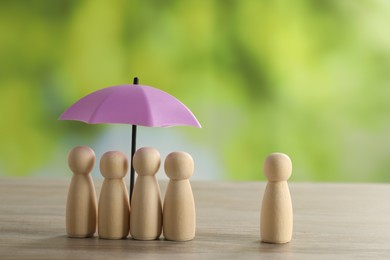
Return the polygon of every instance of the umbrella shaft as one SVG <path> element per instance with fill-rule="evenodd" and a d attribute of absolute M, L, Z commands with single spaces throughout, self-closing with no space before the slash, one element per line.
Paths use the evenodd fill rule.
<path fill-rule="evenodd" d="M 132 194 L 133 196 L 134 178 L 134 173 L 133 158 L 136 151 L 136 141 L 137 129 L 137 125 L 132 125 L 132 133 L 131 158 L 131 163 L 130 180 L 130 196 L 129 194 L 130 199 L 130 203 L 131 205 Z"/>

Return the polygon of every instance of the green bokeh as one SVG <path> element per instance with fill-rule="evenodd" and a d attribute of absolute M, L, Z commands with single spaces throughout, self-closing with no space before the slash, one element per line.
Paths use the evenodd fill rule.
<path fill-rule="evenodd" d="M 217 154 L 222 161 L 225 179 L 255 180 L 264 178 L 259 174 L 264 157 L 270 152 L 279 151 L 289 154 L 294 162 L 294 181 L 390 181 L 390 35 L 387 28 L 390 23 L 390 5 L 385 1 L 177 1 L 0 1 L 0 8 L 0 159 L 0 172 L 4 175 L 31 175 L 51 161 L 53 153 L 64 139 L 80 140 L 84 138 L 94 139 L 102 127 L 87 128 L 77 123 L 57 123 L 57 119 L 64 109 L 81 97 L 103 87 L 131 82 L 131 76 L 138 76 L 144 84 L 158 87 L 176 96 L 190 108 L 202 123 L 202 131 L 183 131 L 193 143 L 200 143 Z"/>

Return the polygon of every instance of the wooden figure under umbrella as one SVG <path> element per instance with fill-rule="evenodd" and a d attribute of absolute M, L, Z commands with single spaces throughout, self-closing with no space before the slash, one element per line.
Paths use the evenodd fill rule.
<path fill-rule="evenodd" d="M 91 124 L 132 124 L 131 163 L 130 186 L 130 203 L 132 195 L 134 182 L 133 158 L 136 148 L 137 125 L 152 127 L 164 127 L 186 125 L 201 128 L 200 124 L 192 112 L 180 101 L 171 95 L 161 90 L 148 86 L 138 84 L 138 78 L 134 78 L 133 84 L 120 85 L 104 88 L 94 92 L 82 98 L 71 106 L 60 116 L 59 120 L 76 120 Z"/>

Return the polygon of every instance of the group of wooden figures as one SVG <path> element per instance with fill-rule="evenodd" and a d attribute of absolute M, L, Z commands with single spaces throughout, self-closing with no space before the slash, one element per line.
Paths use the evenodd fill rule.
<path fill-rule="evenodd" d="M 155 176 L 160 167 L 160 155 L 158 151 L 152 148 L 145 147 L 136 151 L 133 158 L 133 166 L 138 175 L 135 184 L 130 206 L 127 189 L 123 179 L 128 172 L 129 164 L 125 155 L 117 151 L 105 152 L 100 161 L 100 171 L 104 179 L 101 189 L 98 206 L 93 180 L 90 175 L 96 159 L 94 151 L 90 148 L 85 146 L 78 146 L 71 150 L 68 157 L 68 163 L 73 175 L 68 194 L 66 213 L 66 229 L 69 237 L 90 237 L 94 235 L 97 227 L 99 237 L 105 239 L 124 239 L 130 234 L 133 239 L 142 240 L 153 240 L 158 239 L 163 231 L 165 239 L 175 241 L 185 241 L 192 240 L 195 236 L 196 217 L 195 212 L 195 205 L 191 186 L 188 179 L 192 176 L 194 168 L 193 158 L 188 154 L 183 152 L 173 152 L 168 155 L 164 164 L 165 171 L 170 180 L 167 188 L 163 206 L 159 185 Z"/>
<path fill-rule="evenodd" d="M 66 228 L 69 237 L 90 237 L 94 235 L 97 225 L 99 237 L 105 239 L 119 239 L 126 238 L 130 232 L 132 238 L 138 240 L 154 240 L 159 238 L 163 230 L 165 239 L 175 241 L 186 241 L 194 239 L 196 220 L 194 199 L 191 186 L 188 179 L 192 176 L 194 168 L 193 158 L 188 154 L 183 152 L 174 152 L 168 155 L 164 164 L 165 171 L 170 180 L 165 194 L 164 205 L 162 205 L 159 185 L 155 176 L 160 166 L 160 154 L 156 149 L 144 147 L 138 150 L 133 156 L 133 166 L 138 175 L 134 188 L 130 207 L 127 189 L 123 179 L 127 174 L 129 166 L 128 160 L 123 153 L 115 151 L 105 152 L 100 161 L 100 171 L 104 178 L 97 208 L 95 188 L 90 173 L 95 163 L 95 153 L 91 148 L 84 146 L 78 146 L 71 150 L 68 157 L 68 163 L 73 175 L 68 194 L 66 214 Z M 287 243 L 292 239 L 293 219 L 292 203 L 287 181 L 292 171 L 292 164 L 290 159 L 287 155 L 280 153 L 273 153 L 266 158 L 264 165 L 264 173 L 268 180 L 263 199 L 261 210 L 260 231 L 261 241 L 269 243 Z"/>

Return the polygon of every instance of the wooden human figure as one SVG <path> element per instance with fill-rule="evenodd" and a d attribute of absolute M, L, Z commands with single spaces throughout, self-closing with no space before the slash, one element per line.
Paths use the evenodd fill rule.
<path fill-rule="evenodd" d="M 292 164 L 290 159 L 286 154 L 278 153 L 272 153 L 266 159 L 264 165 L 264 173 L 268 180 L 268 182 L 264 194 L 262 203 L 261 214 L 260 229 L 261 241 L 269 243 L 286 243 L 290 241 L 292 237 L 293 223 L 293 214 L 291 198 L 287 181 L 291 175 L 292 171 Z"/>
<path fill-rule="evenodd" d="M 92 237 L 96 231 L 97 210 L 96 195 L 94 184 L 90 174 L 93 168 L 95 161 L 95 153 L 90 147 L 84 146 L 76 146 L 68 153 L 68 163 L 69 167 L 73 173 L 73 175 L 68 192 L 66 211 L 66 230 L 69 237 Z"/>
<path fill-rule="evenodd" d="M 162 230 L 162 205 L 159 185 L 155 176 L 160 166 L 160 154 L 156 149 L 145 147 L 140 149 L 134 154 L 133 161 L 134 168 L 138 175 L 134 187 L 131 205 L 130 230 L 131 237 L 138 240 L 154 240 L 160 237 Z"/>
<path fill-rule="evenodd" d="M 185 241 L 192 240 L 195 236 L 196 221 L 195 204 L 191 186 L 188 179 L 193 175 L 194 167 L 194 163 L 192 158 L 188 153 L 182 152 L 172 152 L 167 157 L 164 166 L 166 174 L 170 179 L 166 191 L 163 209 L 163 231 L 165 239 L 175 241 Z"/>
<path fill-rule="evenodd" d="M 129 231 L 129 226 L 130 208 L 127 189 L 123 179 L 127 174 L 129 166 L 127 158 L 123 153 L 115 151 L 105 152 L 100 161 L 100 170 L 103 177 L 105 178 L 102 186 L 99 200 L 98 215 L 98 233 L 100 238 L 107 239 L 118 239 L 127 238 Z"/>

